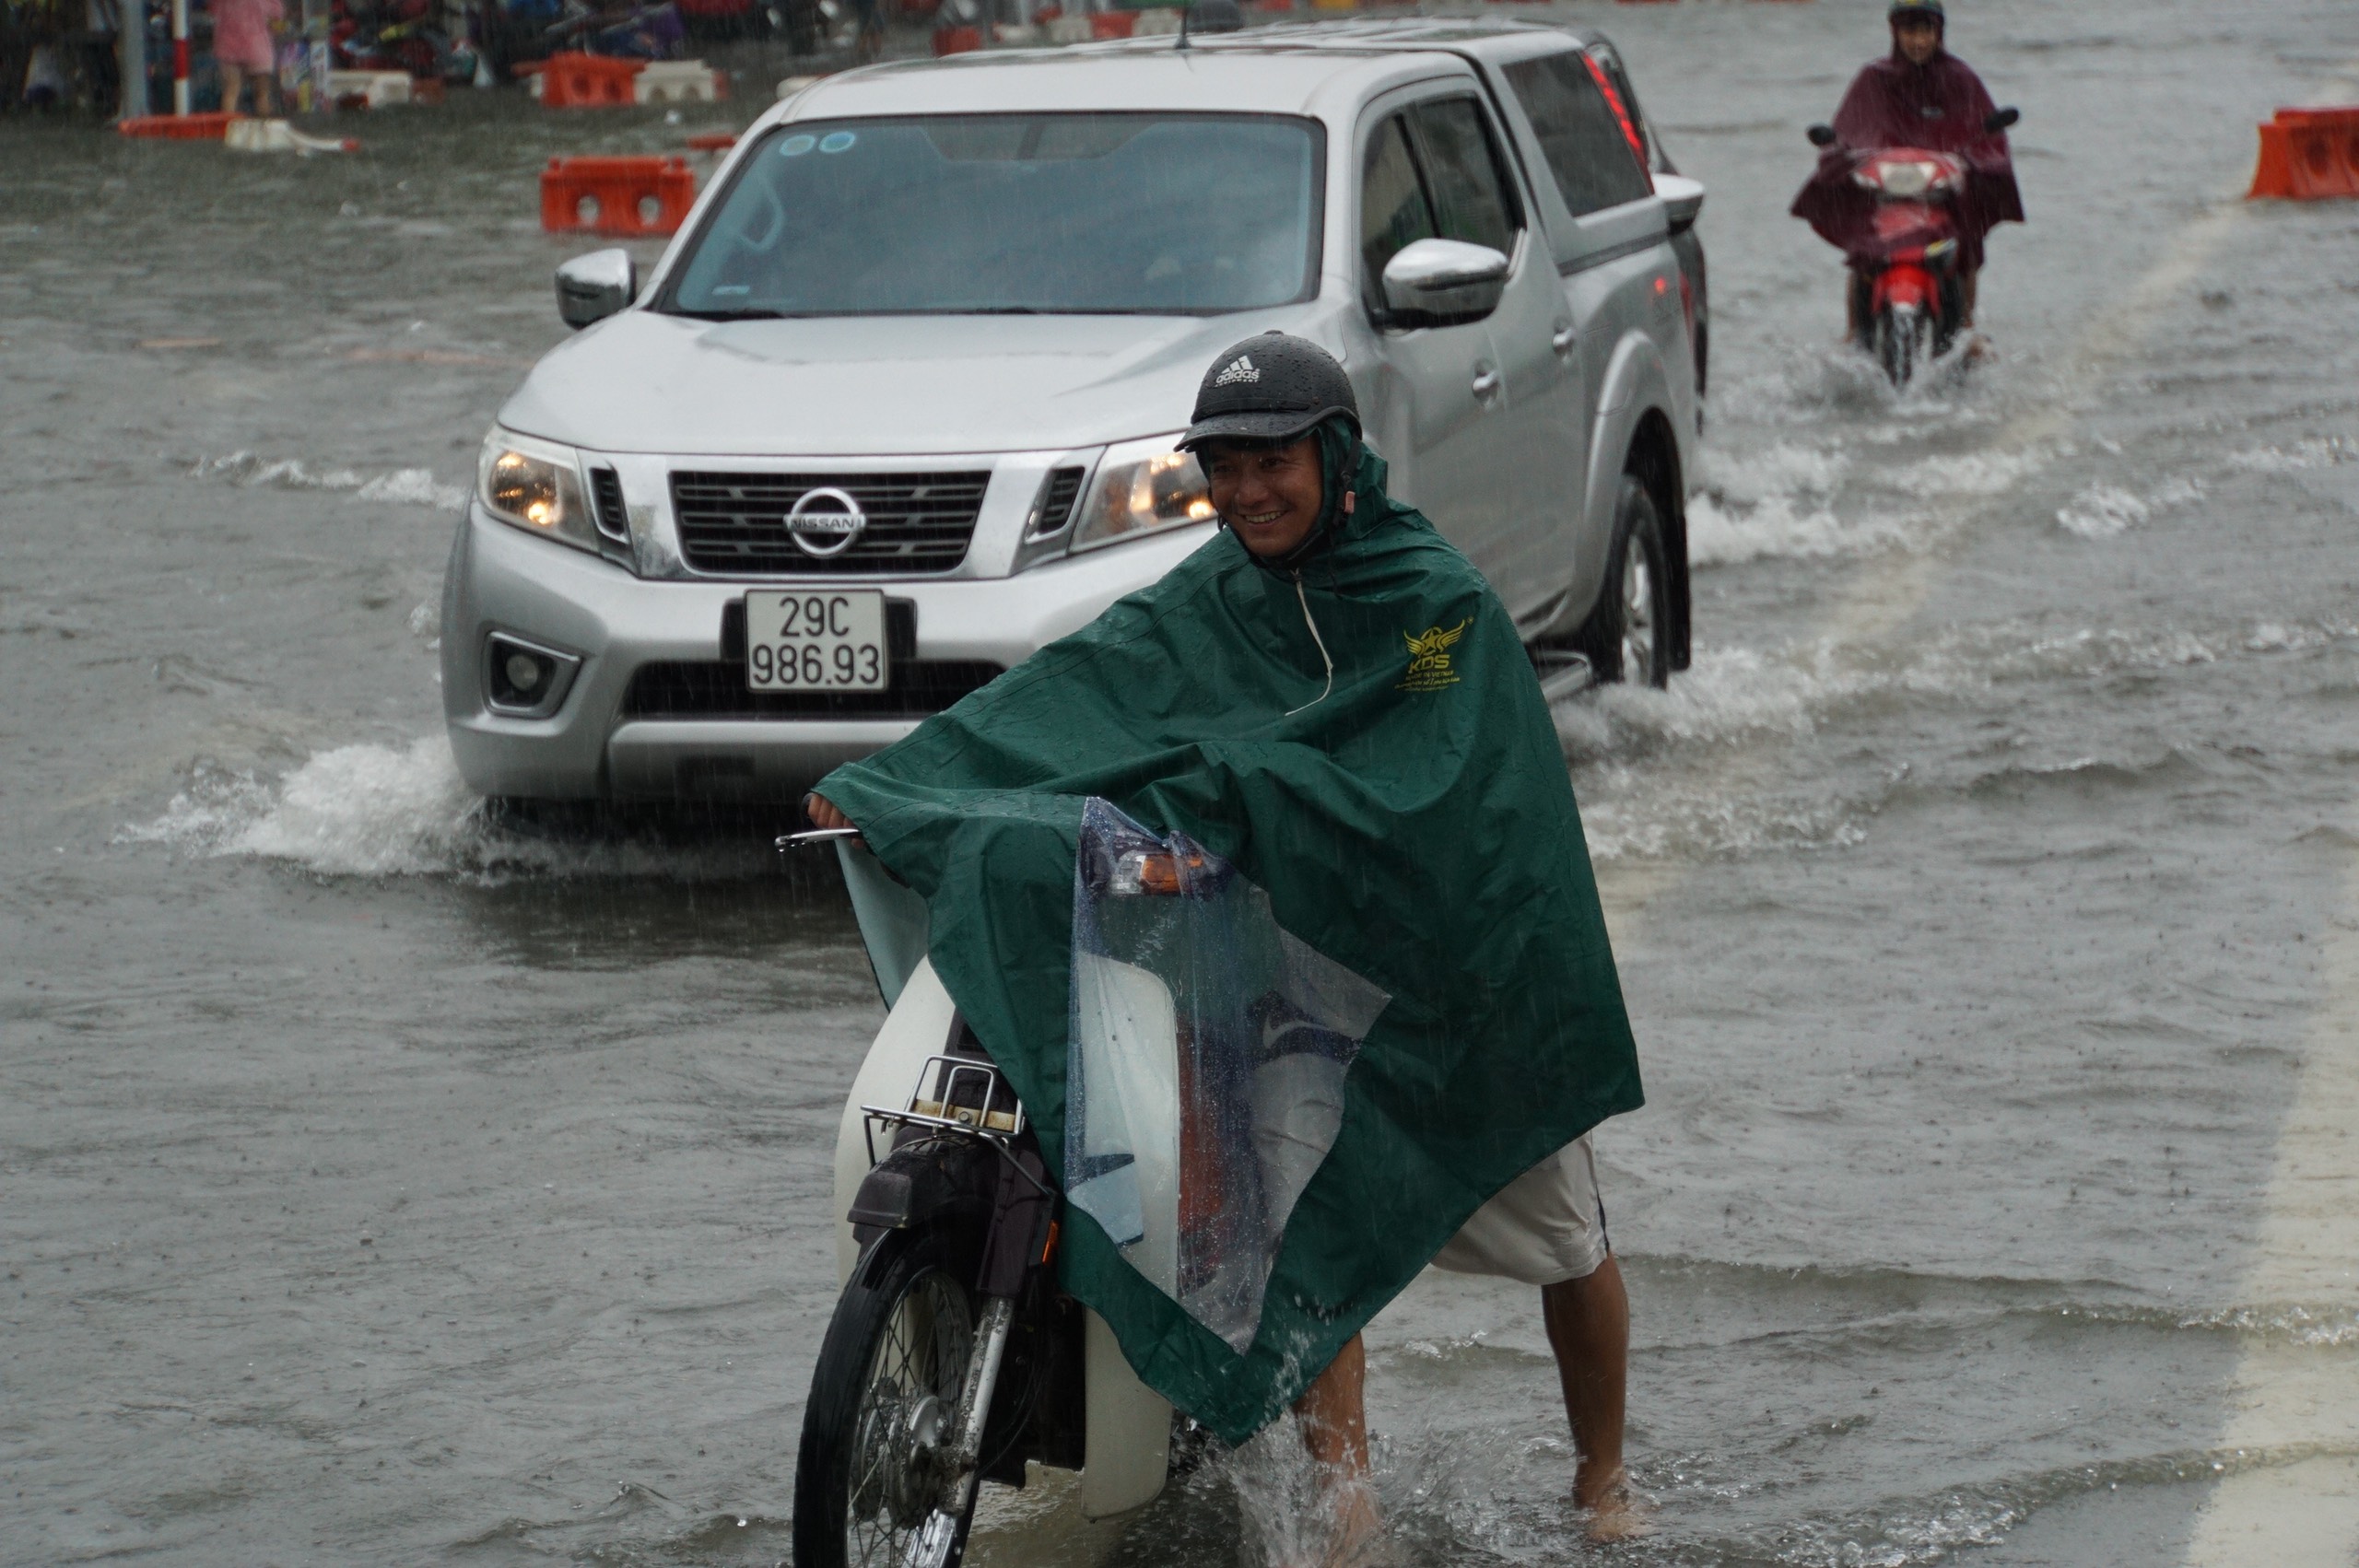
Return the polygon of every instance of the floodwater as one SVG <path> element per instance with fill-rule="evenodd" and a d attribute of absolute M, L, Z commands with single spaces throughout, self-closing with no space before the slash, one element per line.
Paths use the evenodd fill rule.
<path fill-rule="evenodd" d="M 1677 158 L 1709 185 L 1716 384 L 1696 501 L 1697 663 L 1667 695 L 1612 691 L 1560 711 L 1641 1042 L 1650 1104 L 1600 1134 L 1606 1197 L 1635 1305 L 1632 1464 L 1657 1529 L 1637 1544 L 1589 1548 L 1565 1500 L 1571 1459 L 1530 1291 L 1428 1275 L 1370 1330 L 1381 1492 L 1410 1563 L 2332 1563 L 2359 1548 L 2359 1253 L 2352 1242 L 2359 1002 L 2359 206 L 2240 204 L 2258 121 L 2280 103 L 2359 99 L 2359 27 L 2340 0 L 1993 0 L 1957 7 L 1956 46 L 2025 117 L 2015 142 L 2032 225 L 1999 235 L 1982 296 L 1997 363 L 1895 401 L 1840 351 L 1837 263 L 1783 208 L 1811 160 L 1802 135 L 1877 42 L 1879 5 L 1520 6 L 1611 30 Z M 432 650 L 442 556 L 484 427 L 525 365 L 558 338 L 548 273 L 574 246 L 536 230 L 533 173 L 552 150 L 663 150 L 755 105 L 577 120 L 460 98 L 446 110 L 367 118 L 359 155 L 295 162 L 16 123 L 0 136 L 0 1562 L 769 1563 L 786 1555 L 797 1421 L 833 1290 L 827 1157 L 839 1104 L 879 1010 L 838 890 L 778 866 L 757 824 L 524 842 L 487 832 L 447 761 Z M 1255 1564 L 1289 1537 L 1282 1446 L 1206 1471 L 1125 1526 L 1078 1533 L 1052 1492 L 992 1498 L 978 1562 Z"/>

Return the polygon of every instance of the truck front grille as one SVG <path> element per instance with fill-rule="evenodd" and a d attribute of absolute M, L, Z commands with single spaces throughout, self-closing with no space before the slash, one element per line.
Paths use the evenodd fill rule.
<path fill-rule="evenodd" d="M 680 471 L 671 474 L 672 501 L 684 558 L 695 571 L 737 577 L 925 575 L 949 572 L 964 561 L 991 476 L 987 471 L 867 474 L 764 474 Z M 850 544 L 835 555 L 818 556 L 804 549 L 785 525 L 789 512 L 805 493 L 823 487 L 849 494 L 867 521 Z"/>

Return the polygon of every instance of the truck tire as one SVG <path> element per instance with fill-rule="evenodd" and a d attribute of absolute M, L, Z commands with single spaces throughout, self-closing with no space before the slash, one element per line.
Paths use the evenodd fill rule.
<path fill-rule="evenodd" d="M 1669 561 L 1659 514 L 1650 493 L 1636 475 L 1625 473 L 1621 478 L 1606 573 L 1595 607 L 1573 639 L 1574 646 L 1588 661 L 1597 682 L 1637 682 L 1660 689 L 1667 686 L 1671 671 Z"/>

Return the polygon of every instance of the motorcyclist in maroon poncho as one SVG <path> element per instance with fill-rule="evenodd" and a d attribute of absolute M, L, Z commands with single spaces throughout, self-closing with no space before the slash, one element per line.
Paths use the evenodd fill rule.
<path fill-rule="evenodd" d="M 1874 202 L 1849 178 L 1862 152 L 1906 146 L 1961 155 L 1968 164 L 1967 184 L 1956 210 L 1960 240 L 1959 275 L 1965 329 L 1972 327 L 1985 236 L 1994 225 L 2025 219 L 2005 135 L 1984 129 L 1995 103 L 1975 71 L 1945 48 L 1945 14 L 1942 0 L 1895 0 L 1887 12 L 1894 47 L 1888 57 L 1872 62 L 1854 77 L 1833 122 L 1837 139 L 1822 153 L 1819 167 L 1790 209 L 1825 240 L 1851 255 L 1872 229 Z M 1864 303 L 1856 286 L 1848 296 L 1850 334 L 1862 333 Z M 1981 339 L 1973 337 L 1967 352 L 1979 354 Z"/>

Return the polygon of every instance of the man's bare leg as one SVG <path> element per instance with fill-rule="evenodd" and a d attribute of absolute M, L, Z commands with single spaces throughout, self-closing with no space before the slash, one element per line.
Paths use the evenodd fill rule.
<path fill-rule="evenodd" d="M 1963 360 L 1969 365 L 1992 357 L 1992 350 L 1987 337 L 1975 329 L 1974 325 L 1978 290 L 1978 267 L 1961 267 L 1959 280 L 1961 318 L 1958 330 L 1965 339 Z"/>
<path fill-rule="evenodd" d="M 244 72 L 242 66 L 229 62 L 221 62 L 219 67 L 222 108 L 225 112 L 238 113 L 243 90 Z M 257 99 L 261 90 L 257 86 Z"/>
<path fill-rule="evenodd" d="M 1340 1568 L 1364 1562 L 1381 1536 L 1381 1523 L 1370 1480 L 1365 1407 L 1366 1358 L 1363 1339 L 1356 1335 L 1292 1408 L 1300 1420 L 1306 1448 L 1320 1470 L 1320 1483 L 1330 1501 L 1335 1528 L 1321 1568 Z"/>
<path fill-rule="evenodd" d="M 1578 1455 L 1574 1492 L 1576 1505 L 1592 1512 L 1592 1533 L 1609 1539 L 1635 1533 L 1638 1527 L 1627 1499 L 1623 1465 L 1629 1328 L 1627 1294 L 1614 1258 L 1610 1255 L 1591 1275 L 1543 1287 L 1543 1316 L 1550 1342 L 1557 1361 L 1563 1396 Z"/>

